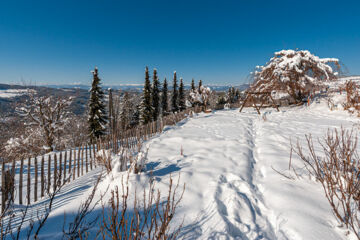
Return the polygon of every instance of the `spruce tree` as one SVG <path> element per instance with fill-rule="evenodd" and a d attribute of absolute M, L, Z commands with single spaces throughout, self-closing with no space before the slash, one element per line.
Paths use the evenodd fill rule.
<path fill-rule="evenodd" d="M 177 112 L 179 110 L 178 103 L 178 97 L 177 80 L 176 71 L 174 72 L 173 83 L 173 91 L 172 95 L 171 108 L 172 112 Z"/>
<path fill-rule="evenodd" d="M 153 120 L 156 121 L 159 115 L 160 111 L 160 105 L 159 107 L 160 101 L 160 82 L 159 82 L 156 69 L 154 69 L 153 76 L 152 94 L 152 102 Z"/>
<path fill-rule="evenodd" d="M 167 115 L 168 111 L 168 87 L 167 80 L 165 77 L 162 90 L 162 96 L 161 100 L 162 112 L 163 115 Z"/>
<path fill-rule="evenodd" d="M 185 99 L 185 95 L 184 88 L 183 79 L 181 78 L 180 77 L 179 93 L 179 110 L 182 111 L 186 109 Z"/>
<path fill-rule="evenodd" d="M 93 141 L 106 133 L 107 116 L 104 101 L 104 93 L 100 85 L 100 79 L 98 76 L 98 70 L 96 66 L 93 72 L 92 70 L 93 77 L 92 84 L 90 91 L 89 108 L 88 124 L 89 126 L 89 134 L 91 141 Z"/>
<path fill-rule="evenodd" d="M 192 89 L 194 93 L 195 90 L 195 86 L 194 79 L 192 79 L 191 86 L 191 91 Z"/>
<path fill-rule="evenodd" d="M 198 92 L 200 93 L 201 92 L 202 80 L 199 80 Z"/>
<path fill-rule="evenodd" d="M 239 89 L 236 89 L 235 96 L 236 103 L 240 98 L 240 93 Z"/>
<path fill-rule="evenodd" d="M 144 124 L 151 122 L 152 118 L 152 113 L 151 94 L 151 85 L 149 76 L 148 67 L 146 67 L 145 72 L 145 82 L 143 92 L 141 108 L 141 122 Z"/>
<path fill-rule="evenodd" d="M 135 108 L 135 110 L 131 117 L 130 123 L 130 127 L 133 128 L 137 126 L 140 122 L 141 105 L 142 104 L 137 104 Z"/>
<path fill-rule="evenodd" d="M 114 133 L 114 123 L 113 125 L 114 117 L 114 110 L 113 97 L 112 90 L 110 87 L 108 90 L 109 94 L 108 107 L 108 115 L 109 127 L 109 131 L 111 134 Z"/>
<path fill-rule="evenodd" d="M 130 124 L 131 118 L 132 106 L 128 92 L 125 92 L 121 102 L 121 108 L 120 117 L 121 129 L 124 130 L 128 129 Z"/>

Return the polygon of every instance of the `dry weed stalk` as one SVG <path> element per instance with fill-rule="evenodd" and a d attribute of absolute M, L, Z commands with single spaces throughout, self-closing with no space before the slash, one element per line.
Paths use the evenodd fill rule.
<path fill-rule="evenodd" d="M 357 137 L 353 130 L 349 131 L 342 128 L 340 130 L 328 131 L 322 142 L 319 141 L 325 155 L 320 157 L 316 154 L 311 135 L 306 135 L 307 147 L 310 155 L 305 155 L 301 146 L 298 141 L 296 148 L 292 146 L 292 150 L 298 155 L 304 164 L 307 172 L 310 176 L 314 176 L 321 184 L 327 199 L 330 204 L 335 217 L 343 224 L 354 232 L 358 239 L 360 239 L 360 217 L 359 213 L 360 209 L 360 159 L 356 151 L 357 141 Z"/>
<path fill-rule="evenodd" d="M 103 203 L 103 211 L 102 220 L 100 224 L 99 236 L 100 234 L 104 240 L 108 238 L 113 240 L 122 239 L 176 239 L 181 229 L 181 225 L 172 231 L 170 224 L 174 217 L 177 208 L 183 196 L 185 189 L 185 184 L 180 194 L 178 193 L 179 187 L 179 178 L 177 183 L 174 188 L 173 180 L 170 175 L 170 180 L 168 193 L 166 201 L 162 202 L 160 192 L 155 190 L 155 186 L 152 180 L 149 183 L 149 188 L 147 192 L 144 188 L 143 197 L 140 201 L 135 193 L 133 205 L 130 210 L 128 205 L 129 197 L 128 176 L 125 184 L 123 178 L 121 183 L 122 189 L 120 194 L 117 187 L 111 192 L 111 196 L 108 209 Z"/>
<path fill-rule="evenodd" d="M 110 173 L 112 171 L 112 167 L 111 162 L 112 164 L 112 158 L 111 151 L 109 150 L 101 149 L 96 155 L 96 161 L 106 169 L 107 173 Z"/>
<path fill-rule="evenodd" d="M 94 201 L 95 194 L 98 190 L 98 186 L 104 175 L 100 174 L 96 181 L 94 186 L 91 192 L 85 201 L 81 203 L 77 213 L 75 216 L 73 221 L 68 224 L 67 230 L 65 230 L 66 220 L 66 216 L 64 212 L 63 235 L 63 239 L 87 239 L 88 235 L 88 231 L 95 225 L 99 218 L 99 214 L 91 220 L 87 219 L 93 212 L 96 206 L 100 203 L 101 199 Z M 104 196 L 107 191 L 107 188 L 104 193 L 100 196 Z"/>

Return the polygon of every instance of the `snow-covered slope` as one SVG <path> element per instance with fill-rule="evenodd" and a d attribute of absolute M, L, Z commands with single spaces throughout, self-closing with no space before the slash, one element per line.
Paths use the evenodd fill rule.
<path fill-rule="evenodd" d="M 330 111 L 324 103 L 314 104 L 309 107 L 286 108 L 278 112 L 271 109 L 265 110 L 262 117 L 250 108 L 241 114 L 237 110 L 219 111 L 209 114 L 201 114 L 180 123 L 174 127 L 169 127 L 160 135 L 146 142 L 144 148 L 149 148 L 147 167 L 153 169 L 153 175 L 162 193 L 166 194 L 170 174 L 176 178 L 180 172 L 182 183 L 186 183 L 186 190 L 177 212 L 174 227 L 184 219 L 183 228 L 180 237 L 187 239 L 300 239 L 309 240 L 354 238 L 346 235 L 345 230 L 339 227 L 324 196 L 320 185 L 306 177 L 296 180 L 290 180 L 276 173 L 273 169 L 283 172 L 288 169 L 290 150 L 290 138 L 294 141 L 298 138 L 304 144 L 304 134 L 311 133 L 314 138 L 321 138 L 326 132 L 328 128 L 351 127 L 358 124 L 358 119 L 350 116 L 344 111 Z M 54 238 L 61 235 L 63 214 L 65 210 L 69 217 L 77 210 L 80 202 L 86 199 L 89 190 L 80 189 L 68 186 L 59 198 L 48 223 L 41 236 Z M 141 188 L 149 177 L 149 172 L 130 176 L 131 189 Z M 120 184 L 122 173 L 115 173 L 107 178 L 100 184 L 100 190 Z M 294 157 L 292 164 L 296 167 L 301 165 Z M 96 214 L 101 211 L 100 207 L 95 210 Z M 183 156 L 180 154 L 183 148 Z"/>

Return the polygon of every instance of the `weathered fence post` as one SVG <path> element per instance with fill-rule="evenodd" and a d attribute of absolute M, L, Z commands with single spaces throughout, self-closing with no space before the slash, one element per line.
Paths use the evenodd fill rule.
<path fill-rule="evenodd" d="M 86 165 L 85 163 L 86 167 L 86 174 L 88 171 L 88 146 L 90 145 L 86 145 L 86 150 L 85 154 L 86 158 Z"/>
<path fill-rule="evenodd" d="M 27 175 L 27 203 L 29 206 L 30 202 L 30 199 L 31 185 L 30 171 L 31 165 L 31 159 L 29 156 L 28 160 Z"/>
<path fill-rule="evenodd" d="M 82 146 L 78 147 L 78 152 L 77 167 L 77 177 L 80 177 L 80 159 L 81 147 Z"/>
<path fill-rule="evenodd" d="M 94 169 L 93 168 L 93 157 L 92 150 L 92 146 L 93 145 L 89 144 L 89 148 L 90 158 L 90 170 Z"/>
<path fill-rule="evenodd" d="M 44 197 L 44 188 L 45 184 L 44 171 L 44 163 L 45 159 L 44 158 L 44 154 L 41 159 L 41 197 Z"/>
<path fill-rule="evenodd" d="M 62 177 L 62 152 L 60 152 L 60 154 L 59 159 L 60 157 L 59 162 L 59 174 L 58 179 L 59 185 L 61 183 Z"/>
<path fill-rule="evenodd" d="M 84 171 L 84 150 L 85 146 L 84 145 L 81 149 L 81 175 L 82 177 L 84 173 L 83 169 Z"/>
<path fill-rule="evenodd" d="M 70 149 L 69 164 L 68 172 L 69 174 L 69 178 L 71 176 L 72 164 L 72 149 Z"/>
<path fill-rule="evenodd" d="M 38 185 L 38 172 L 37 157 L 35 157 L 34 160 L 35 173 L 34 188 L 34 200 L 36 203 L 37 199 Z"/>
<path fill-rule="evenodd" d="M 1 193 L 2 197 L 1 206 L 1 213 L 3 213 L 5 209 L 6 195 L 7 194 L 5 190 L 6 183 L 5 182 L 5 161 L 6 160 L 2 159 L 1 177 Z"/>
<path fill-rule="evenodd" d="M 63 174 L 64 172 L 63 184 L 67 183 L 66 182 L 66 177 L 67 163 L 67 150 L 65 150 L 64 161 L 64 169 Z"/>
<path fill-rule="evenodd" d="M 55 192 L 57 188 L 58 171 L 57 168 L 57 155 L 55 152 L 54 157 L 54 172 L 53 187 L 53 191 Z"/>
<path fill-rule="evenodd" d="M 14 201 L 16 200 L 14 200 L 15 186 L 15 161 L 16 163 L 15 159 L 13 159 L 12 164 L 12 181 L 13 187 L 12 194 L 11 196 Z"/>
<path fill-rule="evenodd" d="M 96 168 L 96 153 L 95 144 L 93 144 L 93 160 L 94 168 Z"/>
<path fill-rule="evenodd" d="M 47 175 L 48 181 L 48 186 L 47 190 L 48 194 L 50 192 L 51 182 L 51 156 L 49 153 L 48 158 L 48 177 Z"/>
<path fill-rule="evenodd" d="M 74 155 L 73 168 L 73 180 L 75 180 L 76 170 L 76 147 L 73 151 Z"/>
<path fill-rule="evenodd" d="M 69 164 L 68 168 L 69 180 L 68 179 L 69 183 L 71 178 L 72 164 L 72 149 L 70 149 Z"/>
<path fill-rule="evenodd" d="M 20 167 L 19 186 L 19 203 L 21 206 L 23 202 L 22 201 L 22 194 L 23 178 L 23 170 L 24 160 L 22 157 Z"/>

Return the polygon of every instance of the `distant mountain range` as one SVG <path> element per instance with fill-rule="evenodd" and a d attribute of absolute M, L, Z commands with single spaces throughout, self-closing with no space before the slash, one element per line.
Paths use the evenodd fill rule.
<path fill-rule="evenodd" d="M 90 86 L 86 85 L 73 85 L 69 84 L 53 85 L 33 86 L 29 86 L 5 84 L 0 84 L 0 118 L 4 116 L 9 116 L 14 115 L 15 106 L 26 101 L 28 98 L 29 91 L 41 95 L 45 95 L 57 97 L 59 96 L 64 97 L 75 97 L 71 106 L 71 111 L 77 114 L 82 114 L 85 112 L 89 96 L 89 92 Z M 107 93 L 107 89 L 112 88 L 110 89 L 132 92 L 136 94 L 141 94 L 143 88 L 143 84 L 125 84 L 121 85 L 103 85 L 102 87 Z M 230 86 L 228 85 L 205 85 L 210 87 L 214 91 L 220 92 L 223 91 L 227 91 Z M 249 85 L 247 84 L 236 86 L 232 86 L 242 90 L 246 89 Z M 185 86 L 185 89 L 190 89 L 190 86 Z M 169 90 L 171 91 L 171 86 L 169 86 Z"/>
<path fill-rule="evenodd" d="M 103 85 L 102 87 L 103 89 L 107 89 L 112 88 L 110 89 L 118 90 L 120 89 L 126 91 L 142 91 L 143 87 L 143 84 L 121 84 L 119 85 Z M 76 84 L 61 84 L 57 85 L 41 85 L 42 87 L 46 87 L 60 89 L 71 89 L 76 88 L 85 90 L 89 90 L 90 89 L 90 85 Z M 228 90 L 228 88 L 232 86 L 241 90 L 247 89 L 248 85 L 249 84 L 244 84 L 233 86 L 235 85 L 223 85 L 211 84 L 209 85 L 205 85 L 216 91 L 223 91 Z M 185 89 L 190 89 L 190 85 L 185 85 Z M 171 88 L 171 85 L 168 87 Z"/>

